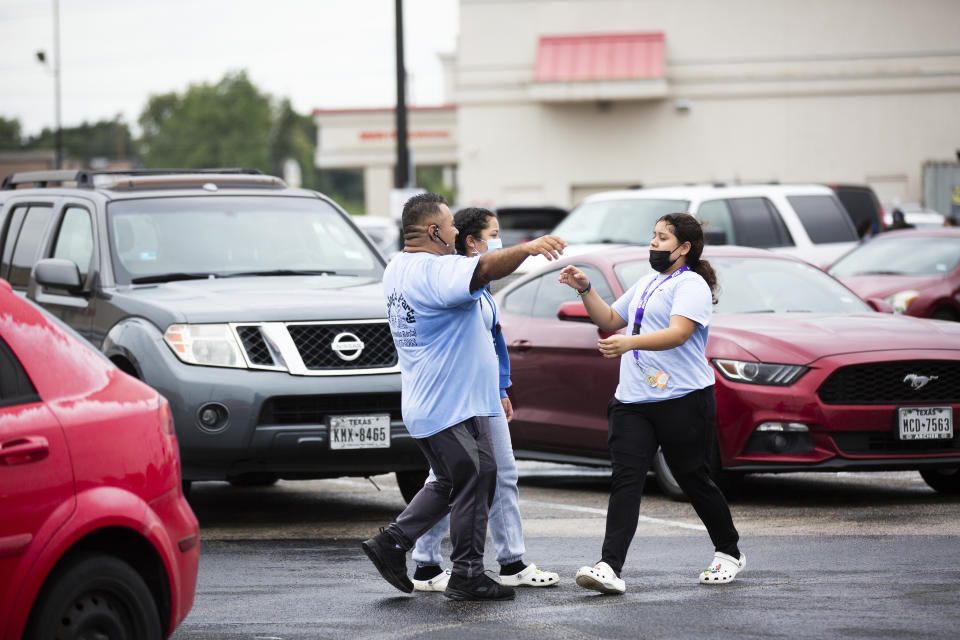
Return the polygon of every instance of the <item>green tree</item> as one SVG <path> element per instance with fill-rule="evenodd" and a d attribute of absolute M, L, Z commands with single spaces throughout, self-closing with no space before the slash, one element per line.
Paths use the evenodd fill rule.
<path fill-rule="evenodd" d="M 140 140 L 142 163 L 149 168 L 171 167 L 180 168 L 227 167 L 257 168 L 267 173 L 275 173 L 271 149 L 275 119 L 269 95 L 260 92 L 250 81 L 244 71 L 229 73 L 216 84 L 191 85 L 182 96 L 174 93 L 151 96 L 139 119 L 143 134 Z"/>
<path fill-rule="evenodd" d="M 0 116 L 0 150 L 19 150 L 22 144 L 21 131 L 21 125 L 18 119 L 8 119 Z"/>
<path fill-rule="evenodd" d="M 314 159 L 314 152 L 317 136 L 316 126 L 311 116 L 298 114 L 292 109 L 289 99 L 284 98 L 277 109 L 277 115 L 271 147 L 271 157 L 273 164 L 273 172 L 277 175 L 283 175 L 283 165 L 287 159 L 293 159 L 300 165 L 303 187 L 313 189 L 317 183 Z"/>
<path fill-rule="evenodd" d="M 119 118 L 112 120 L 105 120 L 93 123 L 86 123 L 72 127 L 64 127 L 62 131 L 64 152 L 65 156 L 74 159 L 80 160 L 88 167 L 94 158 L 137 159 L 137 149 L 128 125 Z M 27 139 L 22 148 L 51 150 L 55 148 L 55 130 L 45 127 L 40 133 Z"/>

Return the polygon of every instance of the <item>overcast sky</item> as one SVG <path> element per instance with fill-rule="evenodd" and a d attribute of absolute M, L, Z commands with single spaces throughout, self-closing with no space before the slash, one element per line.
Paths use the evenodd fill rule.
<path fill-rule="evenodd" d="M 289 97 L 296 111 L 307 114 L 314 109 L 391 106 L 395 98 L 394 35 L 394 0 L 60 0 L 62 119 L 64 127 L 121 116 L 133 126 L 151 94 L 184 91 L 191 83 L 216 82 L 228 71 L 245 69 L 259 90 L 281 97 Z M 26 135 L 54 125 L 54 83 L 51 69 L 38 62 L 34 52 L 46 49 L 48 62 L 53 64 L 53 0 L 0 0 L 0 116 L 19 119 Z M 431 105 L 443 103 L 442 69 L 437 54 L 455 51 L 458 26 L 457 0 L 404 0 L 405 58 L 409 80 L 408 104 Z"/>

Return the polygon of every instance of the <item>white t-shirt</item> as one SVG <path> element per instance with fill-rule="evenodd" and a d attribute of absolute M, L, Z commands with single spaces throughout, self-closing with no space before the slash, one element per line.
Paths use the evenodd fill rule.
<path fill-rule="evenodd" d="M 658 273 L 642 278 L 612 305 L 613 310 L 627 322 L 626 335 L 634 335 L 634 321 L 643 291 L 647 289 L 647 302 L 640 326 L 640 335 L 668 328 L 671 315 L 680 315 L 698 323 L 689 339 L 682 346 L 662 351 L 628 351 L 621 356 L 620 377 L 615 396 L 622 403 L 643 403 L 660 401 L 679 397 L 714 384 L 715 378 L 713 370 L 705 357 L 705 351 L 712 312 L 712 294 L 704 279 L 694 272 L 688 270 L 672 278 Z"/>
<path fill-rule="evenodd" d="M 392 258 L 384 273 L 383 284 L 391 333 L 398 352 L 402 384 L 402 415 L 407 429 L 414 438 L 425 438 L 474 416 L 496 416 L 502 411 L 497 385 L 491 382 L 498 379 L 498 363 L 478 300 L 482 295 L 482 289 L 470 292 L 470 283 L 478 260 L 455 255 L 441 256 L 428 253 L 401 253 Z"/>

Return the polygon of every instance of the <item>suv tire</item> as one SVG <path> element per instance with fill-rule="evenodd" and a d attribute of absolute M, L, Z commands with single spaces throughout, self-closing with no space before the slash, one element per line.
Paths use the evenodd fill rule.
<path fill-rule="evenodd" d="M 423 486 L 429 473 L 429 469 L 418 469 L 414 470 L 400 471 L 395 472 L 397 483 L 404 501 L 409 503 L 420 490 Z"/>

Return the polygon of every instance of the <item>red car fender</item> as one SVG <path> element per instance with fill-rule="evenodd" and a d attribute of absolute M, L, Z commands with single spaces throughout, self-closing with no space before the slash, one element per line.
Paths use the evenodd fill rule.
<path fill-rule="evenodd" d="M 147 503 L 134 494 L 116 487 L 99 486 L 76 495 L 76 508 L 72 516 L 56 530 L 45 544 L 36 546 L 40 550 L 21 586 L 18 596 L 13 604 L 12 613 L 5 638 L 18 638 L 22 635 L 32 606 L 43 584 L 59 560 L 80 540 L 90 534 L 106 528 L 125 528 L 136 532 L 152 546 L 162 560 L 166 574 L 171 601 L 171 617 L 168 628 L 172 629 L 180 620 L 181 594 L 173 587 L 179 583 L 180 573 L 174 554 L 180 554 L 176 541 L 170 540 L 160 520 Z M 171 576 L 177 577 L 178 582 L 171 581 Z"/>

